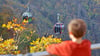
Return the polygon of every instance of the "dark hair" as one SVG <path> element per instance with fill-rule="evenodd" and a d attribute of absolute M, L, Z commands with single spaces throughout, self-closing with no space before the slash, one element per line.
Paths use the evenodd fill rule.
<path fill-rule="evenodd" d="M 83 37 L 86 31 L 86 23 L 81 19 L 73 19 L 73 21 L 72 19 L 68 25 L 68 31 L 70 32 L 77 38 Z"/>

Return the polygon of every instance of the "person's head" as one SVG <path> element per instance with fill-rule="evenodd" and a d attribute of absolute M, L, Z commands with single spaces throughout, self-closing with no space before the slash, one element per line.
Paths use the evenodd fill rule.
<path fill-rule="evenodd" d="M 76 39 L 81 38 L 85 35 L 86 31 L 86 23 L 81 19 L 73 19 L 73 21 L 72 19 L 68 25 L 69 36 L 73 35 Z"/>

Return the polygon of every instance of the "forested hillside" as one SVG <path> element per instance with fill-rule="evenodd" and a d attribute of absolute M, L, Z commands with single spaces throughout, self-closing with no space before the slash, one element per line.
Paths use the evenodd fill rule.
<path fill-rule="evenodd" d="M 100 0 L 0 0 L 0 25 L 2 25 L 4 23 L 8 23 L 6 22 L 10 21 L 13 16 L 17 17 L 20 23 L 22 20 L 22 16 L 21 16 L 23 12 L 25 12 L 27 10 L 27 6 L 31 7 L 30 8 L 30 12 L 33 14 L 34 20 L 32 20 L 31 24 L 30 24 L 26 26 L 32 28 L 36 30 L 36 35 L 40 36 L 38 37 L 44 36 L 47 32 L 49 36 L 49 34 L 53 34 L 55 36 L 60 37 L 64 40 L 68 40 L 69 38 L 68 36 L 67 25 L 71 19 L 78 18 L 84 19 L 87 24 L 87 31 L 86 36 L 83 37 L 87 39 L 88 39 L 93 43 L 100 43 L 100 35 L 99 37 L 100 33 Z M 60 20 L 63 24 L 64 22 L 65 27 L 64 29 L 64 33 L 60 35 L 56 35 L 53 30 L 53 27 L 54 25 L 57 21 L 57 13 L 60 13 Z M 12 37 L 13 32 L 12 30 L 8 30 L 3 28 L 0 26 L 0 35 L 3 35 L 3 38 L 12 38 L 13 36 Z M 95 53 L 100 55 L 99 53 Z M 97 49 L 96 51 L 98 51 Z M 5 34 L 2 34 L 3 33 Z"/>

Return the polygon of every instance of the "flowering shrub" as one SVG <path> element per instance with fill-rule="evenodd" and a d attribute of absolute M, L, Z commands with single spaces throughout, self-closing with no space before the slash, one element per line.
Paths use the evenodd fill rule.
<path fill-rule="evenodd" d="M 25 54 L 25 53 L 29 52 L 28 50 L 30 49 L 28 47 L 29 47 L 29 44 L 32 39 L 34 39 L 34 38 L 32 38 L 35 35 L 35 38 L 37 38 L 37 35 L 33 33 L 35 33 L 35 30 L 33 30 L 32 24 L 28 24 L 28 21 L 27 20 L 24 20 L 22 22 L 21 21 L 19 23 L 18 18 L 13 17 L 13 19 L 5 24 L 2 24 L 2 27 L 12 31 L 12 34 L 14 34 L 12 36 L 13 39 L 17 42 L 13 43 L 13 45 L 15 44 L 16 46 L 13 46 L 13 49 L 14 49 L 14 47 L 18 46 L 18 50 L 20 50 L 20 53 Z M 8 52 L 11 53 L 13 50 Z M 1 41 L 2 39 L 0 40 Z M 7 54 L 7 53 L 4 53 Z M 31 27 L 30 26 L 31 25 Z M 8 39 L 6 38 L 6 39 Z M 32 28 L 31 28 L 32 27 Z M 6 44 L 5 44 L 6 45 Z M 0 52 L 1 52 L 1 51 Z M 16 51 L 17 52 L 17 51 Z M 15 54 L 15 53 L 14 53 Z M 16 53 L 17 54 L 17 53 Z"/>
<path fill-rule="evenodd" d="M 22 24 L 15 23 L 17 22 L 17 19 L 16 18 L 14 19 L 11 21 L 10 21 L 6 24 L 2 24 L 3 29 L 4 28 L 7 28 L 9 30 L 10 29 L 14 29 L 14 31 L 21 31 L 25 29 L 26 28 L 22 26 Z"/>
<path fill-rule="evenodd" d="M 3 41 L 2 37 L 1 39 L 0 37 L 0 54 L 19 54 L 21 52 L 17 50 L 18 48 L 19 47 L 14 44 L 15 43 L 14 39 L 10 39 Z"/>
<path fill-rule="evenodd" d="M 25 38 L 23 39 L 20 36 L 23 31 L 23 30 L 26 30 L 25 25 L 27 23 L 23 24 L 23 22 L 22 23 L 18 23 L 17 19 L 18 20 L 17 18 L 14 17 L 11 21 L 7 22 L 7 24 L 2 24 L 2 26 L 3 28 L 7 28 L 8 30 L 13 30 L 13 39 L 6 40 L 3 43 L 0 43 L 0 47 L 2 47 L 2 48 L 0 48 L 1 50 L 0 50 L 0 54 L 18 54 L 20 51 L 16 51 L 18 47 L 19 44 L 22 44 L 22 42 L 25 42 L 20 40 L 25 40 Z M 15 43 L 14 41 L 16 41 Z M 1 49 L 4 48 L 4 49 Z M 12 45 L 10 46 L 10 45 Z M 3 47 L 2 46 L 3 46 Z"/>
<path fill-rule="evenodd" d="M 48 45 L 53 44 L 60 43 L 61 41 L 61 39 L 59 38 L 53 38 L 53 35 L 51 35 L 47 37 L 37 38 L 35 42 L 34 40 L 29 44 L 31 44 L 30 49 L 30 53 L 42 51 L 45 51 L 45 49 Z"/>

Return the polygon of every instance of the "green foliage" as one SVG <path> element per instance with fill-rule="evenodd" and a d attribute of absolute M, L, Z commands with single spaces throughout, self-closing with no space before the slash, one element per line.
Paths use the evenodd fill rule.
<path fill-rule="evenodd" d="M 85 9 L 88 11 L 89 10 L 89 6 L 86 4 L 84 4 Z"/>
<path fill-rule="evenodd" d="M 93 12 L 88 12 L 88 15 L 90 18 L 93 14 Z"/>

